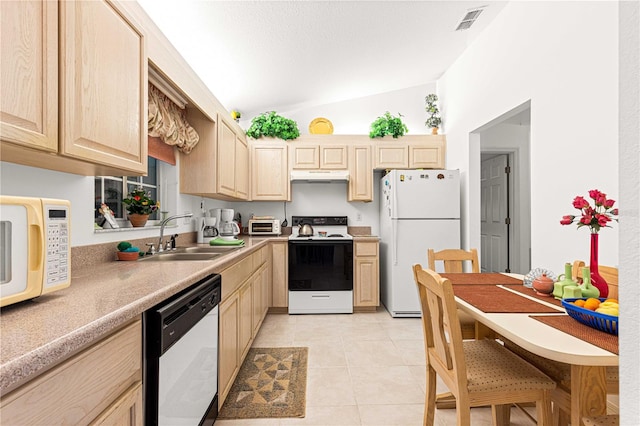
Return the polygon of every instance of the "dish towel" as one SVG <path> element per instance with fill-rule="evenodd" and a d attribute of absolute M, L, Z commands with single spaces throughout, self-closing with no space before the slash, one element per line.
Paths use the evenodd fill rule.
<path fill-rule="evenodd" d="M 245 241 L 241 239 L 229 240 L 225 240 L 221 238 L 215 238 L 208 243 L 213 246 L 220 245 L 233 246 L 244 245 Z"/>

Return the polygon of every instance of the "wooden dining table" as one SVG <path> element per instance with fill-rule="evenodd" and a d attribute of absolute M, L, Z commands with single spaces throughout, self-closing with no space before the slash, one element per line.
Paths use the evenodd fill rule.
<path fill-rule="evenodd" d="M 607 366 L 618 366 L 617 336 L 612 336 L 594 329 L 587 328 L 587 333 L 580 337 L 573 331 L 586 327 L 572 318 L 568 318 L 564 308 L 552 297 L 543 297 L 536 295 L 534 291 L 522 285 L 522 276 L 514 274 L 482 273 L 440 274 L 452 282 L 458 308 L 471 315 L 474 319 L 520 347 L 534 354 L 547 359 L 569 364 L 571 371 L 571 425 L 581 425 L 581 417 L 606 414 L 606 382 L 605 371 Z M 591 337 L 599 335 L 606 344 Z"/>

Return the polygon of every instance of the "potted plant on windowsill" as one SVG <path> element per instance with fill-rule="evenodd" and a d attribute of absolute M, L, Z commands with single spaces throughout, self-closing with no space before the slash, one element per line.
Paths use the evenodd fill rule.
<path fill-rule="evenodd" d="M 128 218 L 133 227 L 144 227 L 148 219 L 149 215 L 159 208 L 159 202 L 154 201 L 150 196 L 142 187 L 138 187 L 138 188 L 130 192 L 123 202 L 126 206 L 128 214 Z"/>
<path fill-rule="evenodd" d="M 438 97 L 434 94 L 430 94 L 425 97 L 426 106 L 425 107 L 426 112 L 430 114 L 430 115 L 425 124 L 428 127 L 432 129 L 432 134 L 437 135 L 438 133 L 438 129 L 441 125 L 442 121 L 439 115 L 439 109 L 437 105 Z"/>
<path fill-rule="evenodd" d="M 246 132 L 247 136 L 257 139 L 264 137 L 273 137 L 285 140 L 292 140 L 297 138 L 300 134 L 296 122 L 279 115 L 274 111 L 269 111 L 261 114 L 253 118 L 251 125 Z"/>
<path fill-rule="evenodd" d="M 370 138 L 381 138 L 387 135 L 391 135 L 393 138 L 397 138 L 408 132 L 407 126 L 401 121 L 402 114 L 398 113 L 398 117 L 392 116 L 388 111 L 382 116 L 377 118 L 371 125 L 371 129 L 369 134 Z"/>

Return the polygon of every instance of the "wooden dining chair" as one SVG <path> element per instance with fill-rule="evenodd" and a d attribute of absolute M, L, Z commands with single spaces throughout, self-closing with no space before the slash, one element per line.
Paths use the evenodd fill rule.
<path fill-rule="evenodd" d="M 528 362 L 534 365 L 557 382 L 557 388 L 552 392 L 552 398 L 554 405 L 554 421 L 557 426 L 565 426 L 569 424 L 571 415 L 571 366 L 568 364 L 543 358 L 530 352 L 505 339 L 505 346 L 512 351 L 520 356 Z M 618 272 L 617 268 L 608 266 L 599 266 L 599 272 L 607 282 L 610 290 L 609 297 L 617 298 L 618 278 Z M 607 394 L 619 394 L 619 370 L 617 366 L 609 366 L 605 370 L 606 390 Z M 577 260 L 573 262 L 572 271 L 573 279 L 581 278 L 581 268 L 586 265 L 582 260 Z"/>
<path fill-rule="evenodd" d="M 443 380 L 457 400 L 457 426 L 467 426 L 471 424 L 470 407 L 492 405 L 493 424 L 507 424 L 510 416 L 510 405 L 515 403 L 536 402 L 537 425 L 551 425 L 552 420 L 551 401 L 551 391 L 556 387 L 555 382 L 533 366 L 505 348 L 497 341 L 488 339 L 463 341 L 451 282 L 432 270 L 425 270 L 417 263 L 413 268 L 414 276 L 420 297 L 426 361 L 426 391 L 423 424 L 433 426 L 435 417 L 436 375 Z"/>
<path fill-rule="evenodd" d="M 584 417 L 582 420 L 584 426 L 617 426 L 620 424 L 619 415 L 605 415 L 601 416 L 589 417 Z"/>
<path fill-rule="evenodd" d="M 427 249 L 428 268 L 434 271 L 436 270 L 436 262 L 443 262 L 444 273 L 460 273 L 465 272 L 465 265 L 469 270 L 466 272 L 476 273 L 480 272 L 477 250 L 473 249 L 468 251 L 461 249 L 445 249 L 437 252 L 433 249 Z M 487 331 L 468 314 L 463 311 L 458 310 L 458 316 L 462 332 L 463 339 L 472 339 L 486 337 Z"/>

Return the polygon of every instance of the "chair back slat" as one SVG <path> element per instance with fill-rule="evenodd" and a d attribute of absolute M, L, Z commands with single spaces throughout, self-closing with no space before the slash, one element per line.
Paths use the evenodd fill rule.
<path fill-rule="evenodd" d="M 429 269 L 436 271 L 436 261 L 442 261 L 443 263 L 445 273 L 461 273 L 465 272 L 465 264 L 470 266 L 468 272 L 477 273 L 481 272 L 476 248 L 468 251 L 461 249 L 445 249 L 437 252 L 433 249 L 429 249 L 427 254 Z"/>

